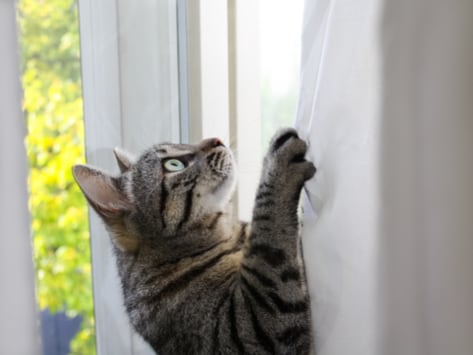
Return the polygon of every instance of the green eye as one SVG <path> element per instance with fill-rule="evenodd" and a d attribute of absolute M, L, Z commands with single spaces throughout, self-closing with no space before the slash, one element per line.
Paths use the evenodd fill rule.
<path fill-rule="evenodd" d="M 183 170 L 185 168 L 185 164 L 181 161 L 177 159 L 169 159 L 164 162 L 164 168 L 169 172 L 175 172 Z"/>

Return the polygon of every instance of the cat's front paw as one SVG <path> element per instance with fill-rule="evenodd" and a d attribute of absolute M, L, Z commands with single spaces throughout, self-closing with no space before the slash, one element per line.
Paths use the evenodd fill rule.
<path fill-rule="evenodd" d="M 293 182 L 298 186 L 315 175 L 316 169 L 313 163 L 306 160 L 305 155 L 307 151 L 307 145 L 305 141 L 299 138 L 296 130 L 291 128 L 285 128 L 280 130 L 276 133 L 271 141 L 269 151 L 265 159 L 265 167 L 269 174 L 279 177 L 287 183 Z"/>

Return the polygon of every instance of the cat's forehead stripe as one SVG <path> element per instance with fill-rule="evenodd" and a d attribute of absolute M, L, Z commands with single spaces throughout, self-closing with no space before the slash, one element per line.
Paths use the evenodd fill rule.
<path fill-rule="evenodd" d="M 181 155 L 191 153 L 192 151 L 188 146 L 182 145 L 160 145 L 158 149 L 157 148 L 157 153 L 160 158 L 178 155 Z"/>

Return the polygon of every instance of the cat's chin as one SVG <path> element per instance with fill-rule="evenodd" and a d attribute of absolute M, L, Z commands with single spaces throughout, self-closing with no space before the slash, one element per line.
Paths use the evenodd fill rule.
<path fill-rule="evenodd" d="M 201 203 L 205 210 L 209 212 L 217 212 L 225 210 L 230 201 L 234 191 L 236 184 L 236 175 L 234 169 L 230 170 L 232 171 L 227 171 L 225 175 L 220 182 L 209 191 L 205 194 L 202 195 L 202 199 Z"/>

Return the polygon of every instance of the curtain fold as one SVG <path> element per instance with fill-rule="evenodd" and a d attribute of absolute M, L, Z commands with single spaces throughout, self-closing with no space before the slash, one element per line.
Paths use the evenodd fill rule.
<path fill-rule="evenodd" d="M 23 117 L 21 113 L 21 95 L 18 57 L 17 32 L 15 22 L 15 1 L 0 1 L 0 160 L 1 164 L 0 183 L 0 283 L 1 287 L 0 298 L 0 354 L 39 354 L 39 338 L 34 297 L 34 284 L 30 234 L 29 229 L 30 221 L 27 206 L 27 187 L 26 156 L 23 144 L 25 133 Z"/>

